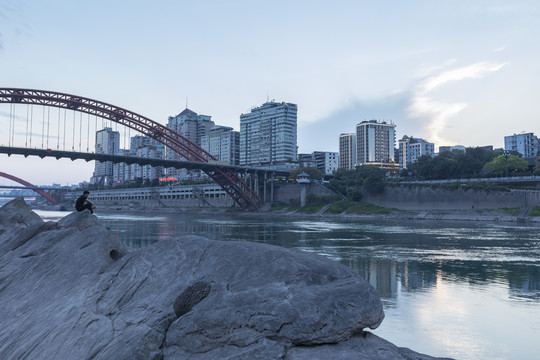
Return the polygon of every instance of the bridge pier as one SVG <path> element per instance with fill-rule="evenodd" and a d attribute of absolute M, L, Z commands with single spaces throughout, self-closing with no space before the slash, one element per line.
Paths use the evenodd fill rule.
<path fill-rule="evenodd" d="M 265 170 L 264 174 L 264 178 L 263 195 L 263 202 L 264 204 L 267 200 L 267 184 L 268 182 L 267 177 L 267 173 Z"/>

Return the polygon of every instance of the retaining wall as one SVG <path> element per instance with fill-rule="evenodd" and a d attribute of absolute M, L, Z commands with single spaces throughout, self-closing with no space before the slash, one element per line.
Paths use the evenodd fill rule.
<path fill-rule="evenodd" d="M 492 190 L 466 189 L 462 188 L 456 189 L 452 189 L 434 188 L 425 186 L 421 186 L 401 185 L 403 186 L 386 186 L 384 191 L 380 194 L 374 195 L 363 192 L 363 201 L 369 202 L 379 206 L 409 210 L 464 210 L 487 209 L 507 208 L 540 206 L 540 190 L 514 190 L 504 191 Z"/>

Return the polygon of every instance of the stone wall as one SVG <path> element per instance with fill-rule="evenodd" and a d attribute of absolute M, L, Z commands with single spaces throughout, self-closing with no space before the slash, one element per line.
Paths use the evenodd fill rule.
<path fill-rule="evenodd" d="M 299 202 L 303 205 L 305 204 L 305 200 L 307 196 L 312 194 L 321 195 L 335 195 L 333 192 L 327 189 L 323 185 L 317 183 L 293 184 L 284 183 L 275 185 L 274 192 L 274 202 L 279 202 L 283 203 L 288 204 L 292 202 Z"/>
<path fill-rule="evenodd" d="M 390 208 L 395 208 L 407 210 L 466 210 L 508 208 L 540 206 L 540 191 L 534 190 L 515 190 L 503 191 L 471 189 L 462 188 L 454 189 L 433 188 L 428 186 L 412 186 L 403 185 L 399 186 L 386 186 L 385 190 L 380 194 L 374 195 L 363 192 L 363 201 Z"/>

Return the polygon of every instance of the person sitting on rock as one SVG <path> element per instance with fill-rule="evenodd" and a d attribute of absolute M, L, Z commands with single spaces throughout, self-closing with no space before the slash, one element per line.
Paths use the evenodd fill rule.
<path fill-rule="evenodd" d="M 93 215 L 93 209 L 97 208 L 96 207 L 94 203 L 92 201 L 88 200 L 89 192 L 88 190 L 85 190 L 81 196 L 76 200 L 75 207 L 78 212 L 82 211 L 86 209 L 90 210 L 90 211 Z"/>

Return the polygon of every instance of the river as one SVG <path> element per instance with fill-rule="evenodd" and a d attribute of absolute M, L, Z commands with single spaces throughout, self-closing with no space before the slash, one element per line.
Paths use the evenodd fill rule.
<path fill-rule="evenodd" d="M 380 327 L 372 332 L 398 345 L 434 356 L 446 356 L 458 359 L 538 359 L 538 341 L 540 337 L 540 226 L 523 224 L 386 220 L 344 220 L 279 216 L 256 216 L 213 214 L 143 214 L 97 213 L 98 218 L 120 239 L 131 247 L 136 248 L 184 234 L 194 234 L 221 241 L 241 240 L 260 242 L 317 253 L 339 262 L 357 271 L 376 288 L 383 303 L 386 316 Z M 55 220 L 67 213 L 37 211 L 43 218 Z"/>

